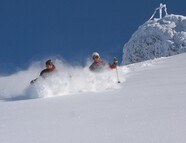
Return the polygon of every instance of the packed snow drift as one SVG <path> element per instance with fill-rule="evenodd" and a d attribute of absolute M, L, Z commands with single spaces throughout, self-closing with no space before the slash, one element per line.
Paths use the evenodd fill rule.
<path fill-rule="evenodd" d="M 29 69 L 24 71 L 20 71 L 12 75 L 6 76 L 0 76 L 0 99 L 12 100 L 21 99 L 25 99 L 43 97 L 50 97 L 81 93 L 86 92 L 101 92 L 106 90 L 110 90 L 120 88 L 119 84 L 117 84 L 117 79 L 116 70 L 110 70 L 99 73 L 94 73 L 89 70 L 88 66 L 84 67 L 76 66 L 75 67 L 64 63 L 63 61 L 57 59 L 53 61 L 56 66 L 57 70 L 54 74 L 44 79 L 40 77 L 35 84 L 30 85 L 30 81 L 35 78 L 39 76 L 39 74 L 42 69 L 42 62 L 37 62 L 31 65 Z M 118 66 L 119 74 L 122 72 L 127 72 L 127 69 L 120 69 Z M 125 81 L 125 77 L 121 77 L 120 79 L 121 83 Z"/>

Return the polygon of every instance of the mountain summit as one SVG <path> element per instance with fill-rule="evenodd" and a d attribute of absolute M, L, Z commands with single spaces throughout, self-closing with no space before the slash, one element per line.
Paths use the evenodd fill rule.
<path fill-rule="evenodd" d="M 143 61 L 156 58 L 170 56 L 186 52 L 186 17 L 181 15 L 168 14 L 167 12 L 166 5 L 165 6 L 165 11 L 166 15 L 162 18 L 162 9 L 164 5 L 159 5 L 161 6 L 154 11 L 160 10 L 160 18 L 153 18 L 155 14 L 155 12 L 153 15 L 150 19 L 141 26 L 138 29 L 132 36 L 130 40 L 124 45 L 123 52 L 123 58 L 122 63 L 125 65 Z"/>

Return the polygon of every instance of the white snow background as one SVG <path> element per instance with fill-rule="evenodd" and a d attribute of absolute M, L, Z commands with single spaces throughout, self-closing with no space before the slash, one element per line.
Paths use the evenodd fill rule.
<path fill-rule="evenodd" d="M 12 93 L 8 96 L 13 100 L 7 100 L 4 96 L 0 102 L 0 142 L 5 143 L 59 143 L 63 142 L 68 143 L 150 143 L 185 143 L 186 139 L 186 91 L 186 54 L 180 54 L 180 55 L 152 60 L 127 66 L 122 66 L 118 69 L 120 78 L 124 80 L 119 84 L 117 83 L 113 72 L 113 79 L 108 77 L 110 73 L 106 73 L 107 78 L 105 80 L 101 79 L 103 83 L 103 90 L 92 90 L 97 89 L 97 82 L 93 82 L 88 85 L 90 91 L 86 88 L 80 93 L 78 90 L 72 94 L 67 93 L 66 96 L 60 96 L 52 98 L 41 98 L 22 100 L 15 99 Z M 30 70 L 8 77 L 1 77 L 0 86 L 6 87 L 4 82 L 5 78 L 9 79 L 9 83 L 14 81 L 16 75 L 20 77 L 19 84 L 15 84 L 14 90 L 10 88 L 11 92 L 20 90 L 25 88 L 24 79 L 23 77 L 32 78 L 27 76 L 30 72 L 34 75 Z M 79 75 L 80 81 L 75 84 L 83 89 L 85 79 L 92 76 L 88 74 L 81 77 Z M 86 73 L 86 69 L 76 69 L 80 71 Z M 58 90 L 59 85 L 56 85 Z M 83 86 L 80 85 L 82 82 Z"/>

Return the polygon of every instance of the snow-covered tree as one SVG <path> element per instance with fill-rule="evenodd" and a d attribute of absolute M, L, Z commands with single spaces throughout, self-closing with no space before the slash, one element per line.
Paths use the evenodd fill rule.
<path fill-rule="evenodd" d="M 166 10 L 166 15 L 162 18 L 156 18 L 152 19 L 152 18 L 146 22 L 141 26 L 138 29 L 132 36 L 128 43 L 125 44 L 123 50 L 123 58 L 122 63 L 126 65 L 127 64 L 129 64 L 143 61 L 147 60 L 161 57 L 165 57 L 178 54 L 185 52 L 186 52 L 186 18 L 185 16 L 170 14 L 172 15 L 168 15 Z"/>

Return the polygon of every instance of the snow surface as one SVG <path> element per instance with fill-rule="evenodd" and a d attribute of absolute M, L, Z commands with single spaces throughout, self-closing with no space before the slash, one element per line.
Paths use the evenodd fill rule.
<path fill-rule="evenodd" d="M 39 93 L 42 88 L 35 90 L 39 94 L 29 97 L 32 90 L 26 83 L 37 75 L 41 67 L 36 62 L 37 68 L 30 67 L 27 71 L 22 71 L 7 77 L 1 76 L 0 81 L 1 92 L 0 109 L 0 142 L 3 143 L 89 143 L 186 143 L 186 137 L 185 135 L 186 131 L 186 81 L 186 54 L 179 55 L 157 59 L 131 65 L 119 67 L 119 75 L 121 79 L 121 84 L 117 83 L 115 71 L 110 71 L 104 74 L 95 74 L 89 73 L 86 68 L 77 67 L 73 68 L 63 64 L 61 61 L 55 61 L 61 71 L 54 77 L 54 81 L 50 78 L 46 80 L 51 81 L 50 87 L 43 81 L 44 87 L 48 87 L 47 96 Z M 68 77 L 73 80 L 65 83 L 60 83 Z M 65 86 L 65 93 L 60 89 L 58 85 L 51 85 L 58 82 L 63 90 Z M 51 92 L 55 89 L 59 91 L 57 96 Z M 62 66 L 69 67 L 68 70 L 63 70 Z M 56 80 L 60 75 L 63 80 Z M 15 79 L 18 84 L 14 83 Z M 34 97 L 36 99 L 28 99 Z"/>
<path fill-rule="evenodd" d="M 161 57 L 166 57 L 186 52 L 186 18 L 185 16 L 170 14 L 172 15 L 166 15 L 166 16 L 162 18 L 158 18 L 151 20 L 149 20 L 142 25 L 138 29 L 132 36 L 128 42 L 124 45 L 123 52 L 123 58 L 122 63 L 125 65 L 138 62 Z"/>

